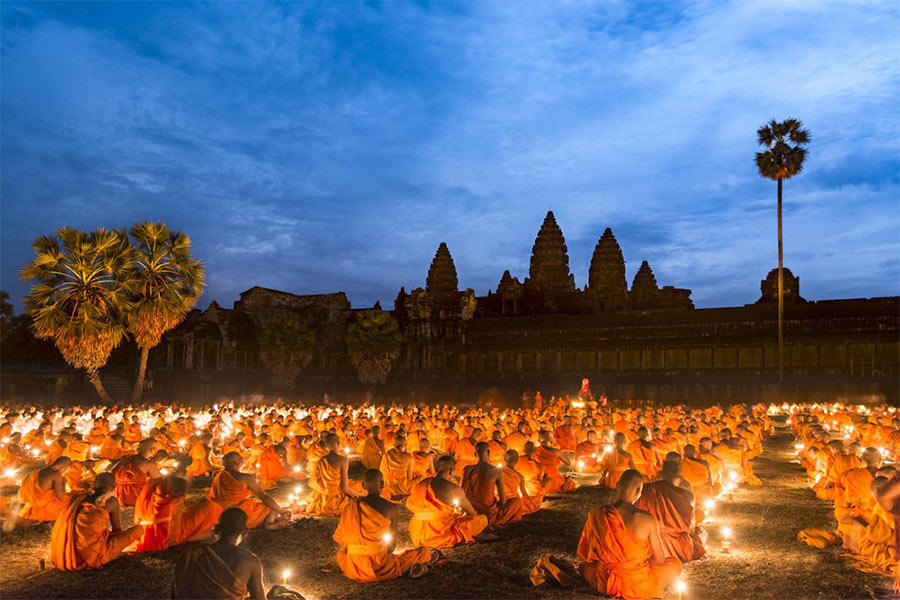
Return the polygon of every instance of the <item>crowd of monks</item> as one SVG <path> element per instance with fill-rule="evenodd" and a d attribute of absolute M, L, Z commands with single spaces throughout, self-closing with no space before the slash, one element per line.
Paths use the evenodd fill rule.
<path fill-rule="evenodd" d="M 867 408 L 839 405 L 817 406 L 792 413 L 789 423 L 796 438 L 796 454 L 807 475 L 810 487 L 819 499 L 832 504 L 836 528 L 823 527 L 800 530 L 798 540 L 819 548 L 838 546 L 847 551 L 847 558 L 860 570 L 894 576 L 896 592 L 900 593 L 900 568 L 898 564 L 898 546 L 900 535 L 896 527 L 900 494 L 900 481 L 897 464 L 900 459 L 900 418 L 889 412 L 874 412 Z"/>
<path fill-rule="evenodd" d="M 0 513 L 6 526 L 53 522 L 49 557 L 56 568 L 70 570 L 97 569 L 127 551 L 157 551 L 218 535 L 217 543 L 192 545 L 179 563 L 175 586 L 183 590 L 217 590 L 218 597 L 256 596 L 258 559 L 240 555 L 237 543 L 245 530 L 282 528 L 302 517 L 339 517 L 333 538 L 340 550 L 326 568 L 360 582 L 417 577 L 442 560 L 444 548 L 498 539 L 504 527 L 540 510 L 548 496 L 573 492 L 580 485 L 599 485 L 616 491 L 613 503 L 591 511 L 577 550 L 582 563 L 577 568 L 547 554 L 530 573 L 533 583 L 586 584 L 603 594 L 627 599 L 656 597 L 679 575 L 681 564 L 706 557 L 706 534 L 701 524 L 716 498 L 741 484 L 762 485 L 751 469 L 766 436 L 773 432 L 772 407 L 744 405 L 697 410 L 680 407 L 619 408 L 583 398 L 576 401 L 555 399 L 519 409 L 413 405 L 372 406 L 216 405 L 200 409 L 177 406 L 127 408 L 108 407 L 1 410 L 0 420 L 0 485 L 18 484 L 18 497 L 3 498 Z M 842 478 L 863 465 L 840 458 L 830 444 L 824 422 L 813 408 L 803 407 L 789 421 L 803 445 L 802 458 L 834 488 L 840 487 L 843 516 L 859 518 L 856 547 L 866 544 L 875 505 L 845 491 L 864 488 L 854 477 L 846 484 Z M 897 452 L 900 423 L 863 427 L 861 414 L 848 414 L 860 444 L 878 443 Z M 408 533 L 413 547 L 397 550 L 397 520 L 401 504 L 412 513 Z M 124 528 L 120 512 L 133 506 L 133 525 Z M 351 460 L 361 462 L 362 479 L 350 477 Z M 887 476 L 871 463 L 873 479 Z"/>

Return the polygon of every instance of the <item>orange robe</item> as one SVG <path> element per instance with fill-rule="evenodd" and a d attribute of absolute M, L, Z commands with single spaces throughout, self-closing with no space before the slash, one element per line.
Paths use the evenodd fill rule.
<path fill-rule="evenodd" d="M 505 494 L 507 498 L 511 498 L 518 497 L 522 499 L 524 514 L 530 514 L 539 510 L 543 501 L 543 496 L 539 495 L 535 496 L 522 496 L 520 485 L 526 484 L 524 478 L 518 471 L 507 466 L 503 467 L 503 482 Z M 525 487 L 527 493 L 527 484 Z"/>
<path fill-rule="evenodd" d="M 171 492 L 168 478 L 159 478 L 148 482 L 139 495 L 135 506 L 134 521 L 146 527 L 137 548 L 138 552 L 161 550 L 195 539 L 212 530 L 224 508 L 206 497 L 189 505 L 185 504 L 185 495 L 174 496 Z"/>
<path fill-rule="evenodd" d="M 260 457 L 258 472 L 262 488 L 267 490 L 276 488 L 279 480 L 289 477 L 280 457 L 274 448 L 267 448 Z"/>
<path fill-rule="evenodd" d="M 567 479 L 560 474 L 558 470 L 561 460 L 557 454 L 541 446 L 535 449 L 534 456 L 534 460 L 541 465 L 548 479 L 545 485 L 545 493 L 550 494 L 570 492 L 575 490 L 577 485 L 573 480 Z"/>
<path fill-rule="evenodd" d="M 471 442 L 469 438 L 464 438 L 457 443 L 455 453 L 456 463 L 453 475 L 461 478 L 463 472 L 466 466 L 477 464 L 478 460 L 475 451 L 475 447 Z"/>
<path fill-rule="evenodd" d="M 874 508 L 875 499 L 871 493 L 871 484 L 874 478 L 867 468 L 848 469 L 841 477 L 840 494 L 835 500 L 834 510 L 835 518 L 839 521 L 848 516 L 854 516 L 868 518 Z"/>
<path fill-rule="evenodd" d="M 186 471 L 186 475 L 190 477 L 202 476 L 215 470 L 215 468 L 209 460 L 209 449 L 200 441 L 195 441 L 191 446 L 189 453 L 192 460 L 191 464 Z"/>
<path fill-rule="evenodd" d="M 627 450 L 631 455 L 634 466 L 644 477 L 644 481 L 648 482 L 654 479 L 657 475 L 659 471 L 658 451 L 656 446 L 651 443 L 649 447 L 644 446 L 641 440 L 636 440 L 627 446 Z"/>
<path fill-rule="evenodd" d="M 543 477 L 543 469 L 540 464 L 526 456 L 522 456 L 517 464 L 517 471 L 525 478 L 526 490 L 531 496 L 541 496 L 545 495 L 545 487 Z"/>
<path fill-rule="evenodd" d="M 100 457 L 109 460 L 117 460 L 123 457 L 126 453 L 121 442 L 110 437 L 103 442 L 100 449 Z"/>
<path fill-rule="evenodd" d="M 587 441 L 583 441 L 576 446 L 575 451 L 575 459 L 578 472 L 591 473 L 595 473 L 600 471 L 601 466 L 601 462 L 598 457 L 600 456 L 600 448 L 599 444 L 594 444 Z"/>
<path fill-rule="evenodd" d="M 468 516 L 463 514 L 457 514 L 453 507 L 439 500 L 430 486 L 432 479 L 426 479 L 416 485 L 406 503 L 407 508 L 414 514 L 409 522 L 410 536 L 413 544 L 434 548 L 444 548 L 451 547 L 459 543 L 470 543 L 488 526 L 488 518 L 483 515 Z"/>
<path fill-rule="evenodd" d="M 423 479 L 428 477 L 432 477 L 436 474 L 434 470 L 433 461 L 433 455 L 429 452 L 420 451 L 412 453 L 413 461 L 413 479 Z"/>
<path fill-rule="evenodd" d="M 53 565 L 60 570 L 74 571 L 99 568 L 121 555 L 122 551 L 140 537 L 143 529 L 139 524 L 120 531 L 114 532 L 106 527 L 109 520 L 109 514 L 104 508 L 85 501 L 86 494 L 70 496 L 66 506 L 52 528 L 50 554 Z"/>
<path fill-rule="evenodd" d="M 19 517 L 36 521 L 55 521 L 59 516 L 67 504 L 67 498 L 57 498 L 54 489 L 43 490 L 39 484 L 39 476 L 41 469 L 37 469 L 28 474 L 21 483 L 18 492 L 19 501 L 22 505 L 18 513 Z"/>
<path fill-rule="evenodd" d="M 520 457 L 524 455 L 524 448 L 528 440 L 526 436 L 518 431 L 516 431 L 505 437 L 504 441 L 507 445 L 508 449 L 516 451 Z"/>
<path fill-rule="evenodd" d="M 496 495 L 496 483 L 478 475 L 478 465 L 470 465 L 464 469 L 461 486 L 465 492 L 468 499 L 479 514 L 487 516 L 489 525 L 498 527 L 521 520 L 525 513 L 522 499 L 517 495 L 506 498 L 505 502 L 501 505 Z"/>
<path fill-rule="evenodd" d="M 395 448 L 390 448 L 384 455 L 381 462 L 380 469 L 383 475 L 385 485 L 384 492 L 389 499 L 394 498 L 403 498 L 409 495 L 416 482 L 409 478 L 409 466 L 412 459 L 410 454 Z"/>
<path fill-rule="evenodd" d="M 390 544 L 384 540 L 384 535 L 390 533 L 391 520 L 360 499 L 355 499 L 345 505 L 333 538 L 340 546 L 336 559 L 341 569 L 348 578 L 358 582 L 384 581 L 400 577 L 416 564 L 429 562 L 432 553 L 426 548 L 420 547 L 395 554 L 389 550 Z"/>
<path fill-rule="evenodd" d="M 576 439 L 570 427 L 560 426 L 554 432 L 555 439 L 560 449 L 565 452 L 574 452 L 576 448 Z"/>
<path fill-rule="evenodd" d="M 116 494 L 121 506 L 134 506 L 138 495 L 143 487 L 148 481 L 148 476 L 137 468 L 134 464 L 137 455 L 123 457 L 113 470 L 116 484 Z"/>
<path fill-rule="evenodd" d="M 311 491 L 308 497 L 308 503 L 305 513 L 318 516 L 335 516 L 341 514 L 345 505 L 351 497 L 345 495 L 341 487 L 341 469 L 330 464 L 328 460 L 323 458 L 317 461 L 308 482 Z"/>
<path fill-rule="evenodd" d="M 709 483 L 711 479 L 709 471 L 705 465 L 693 459 L 684 458 L 681 463 L 680 475 L 690 484 L 697 503 L 700 503 L 707 499 L 712 497 L 712 489 Z"/>
<path fill-rule="evenodd" d="M 649 561 L 651 556 L 649 541 L 637 538 L 626 526 L 620 515 L 613 506 L 609 505 L 592 510 L 589 515 L 578 546 L 578 554 L 585 562 L 582 568 L 585 579 L 601 594 L 628 600 L 638 600 L 662 597 L 666 586 L 677 578 L 682 568 L 680 561 L 674 557 L 668 557 L 663 565 L 651 565 Z"/>
<path fill-rule="evenodd" d="M 624 472 L 631 468 L 628 457 L 614 449 L 604 454 L 600 467 L 603 474 L 600 479 L 599 484 L 610 489 L 616 489 L 619 480 Z"/>
<path fill-rule="evenodd" d="M 381 463 L 383 452 L 381 448 L 372 437 L 367 437 L 364 442 L 361 454 L 362 456 L 361 460 L 366 469 L 378 469 Z"/>
<path fill-rule="evenodd" d="M 657 481 L 644 486 L 640 497 L 635 504 L 639 508 L 649 512 L 656 518 L 662 544 L 668 556 L 675 556 L 684 563 L 703 558 L 706 554 L 706 533 L 701 529 L 692 527 L 694 515 L 694 508 L 686 492 L 666 481 Z"/>
<path fill-rule="evenodd" d="M 217 598 L 225 600 L 244 600 L 249 595 L 245 582 L 237 578 L 228 565 L 215 552 L 208 544 L 199 544 L 187 549 L 176 564 L 172 589 L 172 597 L 177 600 L 193 600 L 199 598 Z"/>
<path fill-rule="evenodd" d="M 259 500 L 252 497 L 252 493 L 248 486 L 235 478 L 223 469 L 213 479 L 208 497 L 212 501 L 221 506 L 222 510 L 237 506 L 246 513 L 248 518 L 247 527 L 251 529 L 261 524 L 269 514 L 270 509 Z"/>
<path fill-rule="evenodd" d="M 762 482 L 754 475 L 752 467 L 748 461 L 742 466 L 742 450 L 729 447 L 727 444 L 722 444 L 717 449 L 719 456 L 722 460 L 725 472 L 729 474 L 729 479 L 732 471 L 738 473 L 738 481 L 757 487 L 761 486 Z"/>

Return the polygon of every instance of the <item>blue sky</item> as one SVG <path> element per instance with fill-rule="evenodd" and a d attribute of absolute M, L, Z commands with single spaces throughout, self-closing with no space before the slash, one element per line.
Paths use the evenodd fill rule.
<path fill-rule="evenodd" d="M 400 286 L 420 287 L 439 242 L 448 242 L 462 285 L 483 294 L 496 286 L 504 269 L 525 278 L 532 244 L 545 212 L 552 207 L 565 234 L 576 284 L 584 286 L 593 246 L 608 226 L 624 248 L 629 284 L 642 260 L 649 261 L 660 284 L 691 288 L 698 307 L 741 305 L 757 300 L 760 280 L 776 263 L 775 183 L 759 178 L 754 167 L 755 129 L 771 118 L 799 117 L 813 134 L 806 171 L 785 184 L 785 264 L 801 277 L 801 294 L 810 299 L 897 295 L 900 284 L 900 10 L 897 2 L 777 2 L 474 3 L 149 3 L 3 3 L 0 75 L 0 245 L 3 287 L 18 301 L 26 291 L 16 272 L 31 257 L 30 241 L 63 225 L 121 227 L 143 219 L 160 219 L 191 234 L 196 253 L 207 265 L 209 286 L 200 307 L 215 299 L 228 308 L 239 292 L 256 284 L 298 293 L 346 291 L 355 306 L 391 304 Z"/>

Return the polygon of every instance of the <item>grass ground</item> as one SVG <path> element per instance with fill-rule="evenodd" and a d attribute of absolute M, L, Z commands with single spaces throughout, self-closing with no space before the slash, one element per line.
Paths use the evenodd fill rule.
<path fill-rule="evenodd" d="M 790 440 L 781 434 L 767 442 L 765 454 L 754 462 L 755 473 L 766 483 L 763 487 L 738 489 L 731 501 L 719 503 L 709 524 L 711 559 L 686 565 L 683 577 L 688 586 L 683 599 L 849 599 L 886 597 L 889 580 L 853 570 L 836 551 L 818 551 L 797 542 L 795 533 L 803 527 L 834 527 L 831 511 L 806 488 L 801 467 L 790 462 Z M 318 568 L 332 558 L 337 546 L 330 540 L 338 518 L 304 520 L 283 531 L 251 533 L 245 544 L 261 557 L 270 584 L 278 581 L 284 568 L 292 569 L 291 584 L 310 600 L 350 598 L 587 598 L 593 596 L 550 587 L 532 588 L 528 579 L 529 569 L 544 551 L 574 559 L 578 538 L 589 509 L 609 501 L 610 493 L 595 487 L 584 487 L 572 494 L 551 498 L 539 512 L 503 530 L 500 542 L 449 549 L 446 563 L 417 580 L 404 579 L 376 584 L 355 584 L 339 574 L 322 574 Z M 169 596 L 173 566 L 181 550 L 125 556 L 97 572 L 71 573 L 40 569 L 38 559 L 46 555 L 50 526 L 18 531 L 0 535 L 0 594 L 5 598 L 164 598 Z M 720 529 L 725 523 L 734 530 L 732 551 L 727 555 L 720 551 Z M 399 544 L 410 544 L 407 536 Z M 404 510 L 404 522 L 411 515 Z"/>

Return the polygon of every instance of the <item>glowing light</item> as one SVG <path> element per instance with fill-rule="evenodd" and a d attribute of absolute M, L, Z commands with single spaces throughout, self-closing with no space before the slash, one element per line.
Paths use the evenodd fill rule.
<path fill-rule="evenodd" d="M 728 539 L 732 536 L 732 531 L 730 527 L 726 526 L 724 527 L 723 527 L 721 531 L 724 539 Z"/>
<path fill-rule="evenodd" d="M 611 445 L 606 445 L 604 449 L 604 453 L 611 453 L 613 450 L 613 446 Z"/>
<path fill-rule="evenodd" d="M 293 468 L 293 470 L 295 473 L 299 473 L 301 471 L 301 467 L 299 465 L 295 465 Z"/>
<path fill-rule="evenodd" d="M 282 584 L 286 586 L 287 585 L 287 581 L 291 574 L 291 570 L 289 569 L 285 569 L 282 573 Z"/>
<path fill-rule="evenodd" d="M 687 588 L 686 584 L 683 580 L 679 579 L 675 581 L 675 587 L 679 600 L 681 600 L 683 594 Z"/>
<path fill-rule="evenodd" d="M 739 478 L 739 476 L 737 472 L 733 470 L 732 469 L 729 473 L 729 477 L 731 481 L 736 482 Z"/>
<path fill-rule="evenodd" d="M 351 448 L 349 447 L 344 447 L 344 450 L 345 454 L 349 455 L 351 451 Z"/>
<path fill-rule="evenodd" d="M 389 533 L 385 533 L 382 538 L 385 543 L 389 543 L 392 541 L 392 537 L 391 533 L 387 532 Z"/>
<path fill-rule="evenodd" d="M 11 468 L 9 468 L 4 471 L 4 477 L 8 478 L 12 478 L 16 475 L 16 470 Z"/>
<path fill-rule="evenodd" d="M 294 489 L 294 493 L 298 494 L 301 493 L 302 489 L 302 485 L 296 485 Z"/>
<path fill-rule="evenodd" d="M 501 469 L 503 467 L 502 463 L 498 463 L 500 462 L 496 463 L 496 467 L 499 469 Z"/>
<path fill-rule="evenodd" d="M 164 476 L 168 475 L 168 470 L 164 468 L 160 470 L 160 473 Z"/>
<path fill-rule="evenodd" d="M 91 446 L 90 449 L 91 453 L 96 453 L 100 451 L 100 446 Z"/>
<path fill-rule="evenodd" d="M 704 507 L 707 512 L 711 511 L 715 506 L 715 502 L 713 499 L 709 498 L 707 499 L 706 499 L 704 503 Z"/>
<path fill-rule="evenodd" d="M 577 462 L 577 469 L 580 470 L 584 468 L 584 461 L 580 460 L 578 461 Z"/>

